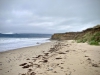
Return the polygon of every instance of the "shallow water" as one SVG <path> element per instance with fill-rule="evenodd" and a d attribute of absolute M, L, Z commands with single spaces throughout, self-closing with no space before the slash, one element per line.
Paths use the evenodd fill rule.
<path fill-rule="evenodd" d="M 41 44 L 41 43 L 50 42 L 50 40 L 47 40 L 50 38 L 0 38 L 0 52 L 14 49 L 26 47 L 33 46 Z"/>

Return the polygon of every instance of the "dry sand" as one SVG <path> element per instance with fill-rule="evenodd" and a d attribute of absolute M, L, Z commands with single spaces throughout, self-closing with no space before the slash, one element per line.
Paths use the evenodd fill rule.
<path fill-rule="evenodd" d="M 93 46 L 89 45 L 86 43 L 77 43 L 71 40 L 67 41 L 53 41 L 48 43 L 42 44 L 38 46 L 23 48 L 10 51 L 8 51 L 0 53 L 0 75 L 100 75 L 100 46 Z"/>

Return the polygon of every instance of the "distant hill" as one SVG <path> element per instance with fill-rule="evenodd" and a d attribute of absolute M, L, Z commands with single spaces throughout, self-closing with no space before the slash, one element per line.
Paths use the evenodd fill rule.
<path fill-rule="evenodd" d="M 97 25 L 91 28 L 89 28 L 80 32 L 69 32 L 63 33 L 59 33 L 52 35 L 51 39 L 56 40 L 77 40 L 77 42 L 84 42 L 82 43 L 87 42 L 92 45 L 92 44 L 95 45 L 93 44 L 98 45 L 100 44 L 100 25 Z"/>
<path fill-rule="evenodd" d="M 32 33 L 23 33 L 17 34 L 19 33 L 11 34 L 4 34 L 0 33 L 0 38 L 4 38 L 2 37 L 9 38 L 40 38 L 44 37 L 42 38 L 47 37 L 48 38 L 49 37 L 50 39 L 51 35 L 52 34 L 44 34 Z"/>

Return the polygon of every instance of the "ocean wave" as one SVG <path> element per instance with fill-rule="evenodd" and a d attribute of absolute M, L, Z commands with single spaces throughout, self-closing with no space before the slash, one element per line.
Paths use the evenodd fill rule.
<path fill-rule="evenodd" d="M 3 51 L 14 49 L 25 47 L 38 45 L 37 44 L 37 41 L 40 45 L 41 43 L 50 42 L 48 39 L 50 38 L 0 38 L 0 52 Z"/>

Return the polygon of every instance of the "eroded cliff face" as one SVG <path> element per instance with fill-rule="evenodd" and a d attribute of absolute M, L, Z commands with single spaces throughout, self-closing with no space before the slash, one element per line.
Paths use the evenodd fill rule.
<path fill-rule="evenodd" d="M 59 33 L 52 35 L 51 39 L 54 40 L 73 40 L 83 38 L 87 35 L 94 35 L 96 33 L 100 33 L 100 25 L 98 25 L 92 28 L 89 28 L 81 32 L 71 32 L 63 33 Z M 100 37 L 100 36 L 98 37 L 99 39 Z"/>
<path fill-rule="evenodd" d="M 51 39 L 56 40 L 72 40 L 76 38 L 78 34 L 79 36 L 80 32 L 69 32 L 67 33 L 59 33 L 52 35 Z"/>

